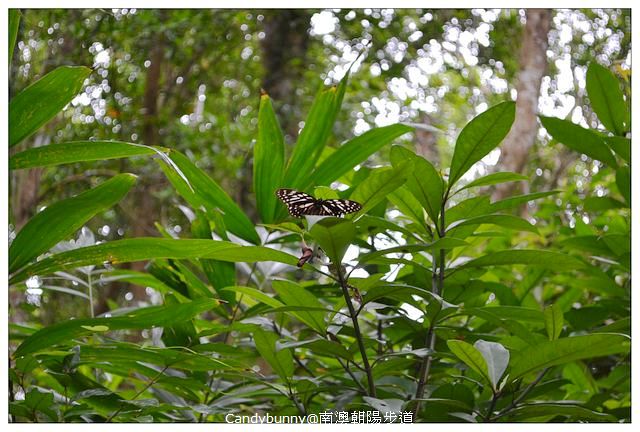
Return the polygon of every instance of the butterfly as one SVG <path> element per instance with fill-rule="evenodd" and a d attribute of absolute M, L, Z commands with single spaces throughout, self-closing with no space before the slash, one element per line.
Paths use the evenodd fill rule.
<path fill-rule="evenodd" d="M 301 217 L 306 215 L 339 216 L 343 214 L 352 213 L 356 212 L 362 209 L 362 205 L 354 201 L 343 199 L 317 199 L 308 194 L 291 189 L 277 189 L 276 195 L 287 207 L 289 213 L 295 217 Z"/>

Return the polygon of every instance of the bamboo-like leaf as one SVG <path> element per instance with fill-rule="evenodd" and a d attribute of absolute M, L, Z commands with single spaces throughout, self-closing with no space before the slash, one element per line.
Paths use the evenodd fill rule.
<path fill-rule="evenodd" d="M 170 157 L 188 181 L 188 186 L 182 176 L 172 168 L 163 163 L 161 165 L 165 174 L 183 198 L 195 209 L 203 207 L 212 213 L 222 212 L 222 218 L 228 230 L 234 234 L 254 244 L 259 244 L 260 240 L 256 232 L 253 224 L 247 216 L 220 186 L 210 177 L 185 156 L 177 151 L 172 151 Z"/>
<path fill-rule="evenodd" d="M 515 118 L 515 102 L 503 102 L 490 108 L 473 119 L 465 126 L 458 137 L 451 163 L 449 179 L 449 187 L 453 186 L 471 166 L 480 160 L 500 144 L 509 131 Z"/>
<path fill-rule="evenodd" d="M 510 411 L 506 418 L 511 422 L 535 422 L 531 419 L 544 418 L 553 419 L 559 416 L 567 417 L 571 419 L 575 422 L 582 421 L 605 422 L 615 422 L 616 418 L 610 414 L 599 412 L 571 403 L 562 401 L 554 403 L 537 402 L 534 404 L 522 405 Z"/>
<path fill-rule="evenodd" d="M 501 183 L 519 181 L 524 181 L 529 180 L 527 176 L 511 172 L 496 172 L 476 179 L 470 182 L 459 189 L 456 193 L 469 188 L 487 186 L 493 185 Z"/>
<path fill-rule="evenodd" d="M 586 76 L 586 87 L 590 102 L 593 109 L 604 126 L 608 130 L 619 136 L 623 136 L 628 129 L 627 121 L 629 116 L 619 81 L 611 71 L 605 67 L 600 65 L 594 61 L 589 64 Z"/>
<path fill-rule="evenodd" d="M 9 36 L 8 40 L 9 44 L 8 47 L 8 64 L 11 65 L 15 47 L 16 40 L 20 22 L 21 13 L 19 9 L 9 9 Z"/>
<path fill-rule="evenodd" d="M 46 251 L 78 230 L 95 215 L 110 208 L 122 199 L 128 192 L 135 182 L 136 178 L 133 174 L 120 174 L 92 189 L 70 198 L 56 202 L 34 216 L 20 231 L 11 245 L 9 251 L 9 271 L 14 272 L 34 258 Z"/>
<path fill-rule="evenodd" d="M 91 69 L 85 67 L 71 66 L 61 66 L 49 73 L 22 91 L 11 100 L 9 106 L 9 147 L 14 146 L 35 132 L 65 107 L 77 94 L 81 90 L 84 80 L 91 74 Z"/>
<path fill-rule="evenodd" d="M 457 357 L 473 370 L 483 377 L 488 383 L 492 383 L 488 373 L 488 369 L 486 361 L 480 351 L 472 345 L 466 342 L 454 339 L 447 341 L 447 345 L 453 354 Z"/>
<path fill-rule="evenodd" d="M 16 350 L 14 354 L 16 358 L 24 355 L 36 352 L 63 342 L 71 343 L 74 338 L 93 333 L 92 327 L 99 326 L 107 326 L 109 330 L 132 329 L 141 329 L 155 327 L 161 327 L 188 320 L 201 313 L 210 310 L 219 303 L 212 299 L 200 299 L 191 302 L 168 306 L 158 306 L 142 308 L 122 316 L 98 318 L 68 320 L 43 328 L 26 339 Z"/>
<path fill-rule="evenodd" d="M 557 190 L 552 190 L 552 191 L 529 193 L 531 194 L 518 195 L 507 198 L 491 203 L 490 208 L 490 212 L 495 212 L 512 208 L 528 202 L 549 196 L 557 194 L 561 191 Z"/>
<path fill-rule="evenodd" d="M 253 182 L 257 206 L 262 222 L 267 223 L 273 223 L 276 213 L 276 197 L 274 193 L 281 185 L 284 167 L 284 137 L 268 95 L 262 94 L 260 101 L 260 106 L 258 118 L 258 136 L 253 153 Z"/>
<path fill-rule="evenodd" d="M 486 224 L 494 225 L 510 229 L 513 229 L 538 233 L 537 228 L 524 219 L 516 216 L 504 214 L 495 214 L 491 215 L 483 215 L 469 218 L 450 225 L 449 230 L 453 230 L 458 227 L 467 226 L 476 226 Z M 455 237 L 455 233 L 451 235 Z"/>
<path fill-rule="evenodd" d="M 629 138 L 613 136 L 608 137 L 604 137 L 605 141 L 613 151 L 629 164 L 631 163 L 631 139 Z"/>
<path fill-rule="evenodd" d="M 272 284 L 274 290 L 285 305 L 290 306 L 306 306 L 321 309 L 326 309 L 316 297 L 294 282 L 285 280 L 275 280 Z M 293 313 L 297 318 L 322 335 L 326 335 L 326 328 L 325 319 L 326 313 L 319 311 L 299 311 Z"/>
<path fill-rule="evenodd" d="M 401 123 L 372 129 L 353 139 L 344 143 L 334 152 L 319 164 L 311 176 L 311 184 L 318 185 L 327 185 L 338 179 L 359 164 L 363 163 L 371 155 L 400 136 L 414 129 Z"/>
<path fill-rule="evenodd" d="M 628 207 L 632 206 L 631 205 L 631 171 L 628 166 L 624 166 L 619 168 L 616 172 L 616 184 L 622 196 L 624 197 Z"/>
<path fill-rule="evenodd" d="M 42 275 L 62 270 L 66 270 L 89 265 L 98 265 L 107 263 L 113 265 L 121 263 L 163 258 L 183 259 L 206 258 L 232 262 L 276 261 L 294 266 L 299 262 L 297 258 L 282 251 L 258 246 L 241 246 L 231 242 L 194 239 L 175 239 L 147 238 L 143 237 L 113 241 L 56 254 L 23 268 L 11 277 L 10 284 L 21 282 L 34 275 Z"/>
<path fill-rule="evenodd" d="M 153 155 L 157 153 L 153 148 L 137 144 L 117 141 L 78 141 L 50 145 L 28 149 L 22 152 L 12 155 L 9 159 L 9 169 L 23 169 L 37 167 L 51 166 L 88 161 L 95 161 L 129 157 L 141 155 Z M 160 151 L 167 151 L 169 149 L 159 148 Z"/>

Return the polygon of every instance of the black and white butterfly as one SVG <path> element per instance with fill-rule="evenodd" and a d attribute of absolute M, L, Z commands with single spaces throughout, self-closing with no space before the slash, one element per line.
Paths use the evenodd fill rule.
<path fill-rule="evenodd" d="M 308 194 L 291 189 L 277 189 L 276 196 L 285 203 L 290 214 L 295 217 L 300 217 L 308 215 L 333 216 L 339 216 L 344 214 L 357 212 L 362 209 L 362 205 L 354 201 L 343 199 L 317 199 Z"/>

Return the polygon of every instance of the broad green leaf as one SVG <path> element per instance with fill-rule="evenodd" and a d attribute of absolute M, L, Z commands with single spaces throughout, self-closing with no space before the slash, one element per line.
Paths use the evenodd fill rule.
<path fill-rule="evenodd" d="M 538 229 L 526 220 L 516 216 L 504 214 L 495 214 L 493 215 L 485 215 L 469 218 L 450 225 L 449 230 L 453 230 L 459 227 L 466 226 L 475 226 L 485 224 L 494 225 L 510 229 L 513 229 L 538 233 Z"/>
<path fill-rule="evenodd" d="M 548 269 L 566 271 L 570 271 L 584 268 L 585 264 L 581 261 L 569 255 L 551 251 L 541 250 L 505 250 L 495 252 L 472 260 L 465 263 L 458 267 L 457 270 L 465 268 L 485 267 L 497 265 L 511 265 L 520 264 L 530 266 L 540 266 Z"/>
<path fill-rule="evenodd" d="M 355 138 L 342 144 L 339 148 L 319 164 L 311 176 L 311 183 L 317 185 L 327 185 L 338 179 L 359 164 L 363 163 L 370 156 L 384 146 L 390 143 L 396 138 L 414 129 L 401 123 L 388 126 L 372 129 Z"/>
<path fill-rule="evenodd" d="M 345 348 L 343 346 L 336 342 L 325 339 L 313 339 L 311 340 L 299 341 L 282 344 L 278 344 L 279 349 L 288 348 L 304 347 L 312 350 L 316 354 L 329 357 L 337 357 L 352 361 L 354 356 Z"/>
<path fill-rule="evenodd" d="M 273 333 L 258 329 L 253 334 L 256 348 L 262 357 L 281 378 L 286 381 L 294 375 L 293 355 L 289 349 L 276 350 L 276 343 L 278 339 L 277 335 Z"/>
<path fill-rule="evenodd" d="M 57 68 L 26 88 L 11 100 L 9 106 L 9 146 L 12 147 L 31 135 L 63 109 L 80 91 L 84 81 L 92 71 L 88 67 L 69 66 L 63 66 Z"/>
<path fill-rule="evenodd" d="M 253 182 L 257 207 L 261 220 L 265 223 L 273 223 L 276 213 L 276 200 L 275 191 L 281 186 L 284 166 L 284 137 L 268 95 L 263 94 L 260 99 L 260 106 L 258 118 L 258 137 L 254 147 L 253 156 Z"/>
<path fill-rule="evenodd" d="M 508 365 L 510 356 L 509 352 L 502 344 L 495 342 L 488 342 L 483 340 L 479 340 L 474 343 L 474 347 L 479 351 L 486 362 L 489 380 L 495 390 L 497 390 L 501 378 Z"/>
<path fill-rule="evenodd" d="M 365 254 L 359 256 L 360 262 L 366 262 L 378 257 L 392 253 L 414 253 L 423 251 L 432 253 L 436 250 L 444 249 L 446 250 L 461 247 L 468 246 L 468 243 L 463 240 L 451 237 L 445 237 L 430 243 L 402 245 L 380 250 Z"/>
<path fill-rule="evenodd" d="M 617 162 L 610 149 L 599 135 L 592 131 L 569 121 L 551 117 L 539 116 L 541 123 L 550 135 L 555 139 L 571 149 L 584 154 L 592 158 L 603 162 L 612 167 L 617 167 Z"/>
<path fill-rule="evenodd" d="M 558 416 L 568 417 L 574 421 L 615 422 L 616 418 L 610 414 L 598 412 L 572 403 L 568 403 L 564 401 L 555 403 L 537 402 L 533 404 L 519 406 L 510 411 L 506 418 L 511 422 L 526 422 L 536 418 L 544 417 L 552 419 Z"/>
<path fill-rule="evenodd" d="M 452 339 L 447 341 L 447 345 L 453 354 L 457 357 L 473 370 L 483 377 L 488 383 L 492 383 L 489 376 L 487 363 L 481 352 L 474 346 L 464 341 Z"/>
<path fill-rule="evenodd" d="M 392 398 L 386 399 L 380 399 L 368 396 L 364 396 L 363 399 L 369 406 L 375 409 L 381 413 L 395 412 L 397 413 L 401 412 L 404 404 L 404 400 Z"/>
<path fill-rule="evenodd" d="M 309 174 L 316 164 L 331 134 L 336 117 L 341 107 L 349 75 L 347 72 L 338 86 L 320 90 L 311 107 L 302 130 L 286 167 L 285 178 L 283 186 L 303 190 L 312 184 Z"/>
<path fill-rule="evenodd" d="M 527 181 L 528 177 L 527 176 L 511 172 L 496 172 L 476 179 L 470 182 L 458 190 L 456 193 L 469 188 L 486 186 L 493 185 L 501 183 L 519 181 Z"/>
<path fill-rule="evenodd" d="M 445 222 L 449 225 L 454 222 L 462 219 L 466 219 L 481 215 L 487 214 L 491 212 L 491 206 L 489 196 L 485 195 L 481 195 L 475 197 L 469 198 L 460 202 L 454 206 L 445 211 Z"/>
<path fill-rule="evenodd" d="M 600 197 L 594 196 L 587 196 L 583 201 L 585 211 L 593 212 L 600 211 L 605 211 L 611 209 L 615 209 L 624 208 L 628 205 L 614 198 L 607 196 Z"/>
<path fill-rule="evenodd" d="M 314 224 L 310 231 L 310 233 L 334 264 L 339 265 L 348 247 L 355 237 L 355 225 L 349 220 L 330 217 L 331 218 L 325 218 Z"/>
<path fill-rule="evenodd" d="M 605 141 L 613 151 L 629 164 L 631 163 L 631 139 L 629 138 L 613 136 L 608 137 L 604 137 Z"/>
<path fill-rule="evenodd" d="M 132 143 L 116 141 L 78 141 L 50 145 L 28 149 L 22 152 L 12 155 L 9 160 L 9 169 L 21 169 L 37 167 L 52 166 L 87 161 L 96 161 L 144 155 L 150 156 L 158 153 L 151 148 L 145 146 Z M 167 151 L 167 149 L 162 148 L 158 148 L 159 151 Z"/>
<path fill-rule="evenodd" d="M 89 220 L 94 216 L 110 208 L 122 199 L 128 192 L 135 182 L 136 178 L 133 174 L 120 174 L 94 188 L 84 192 L 74 197 L 58 201 L 37 214 L 22 228 L 9 248 L 9 271 L 14 272 L 27 263 L 77 231 Z"/>
<path fill-rule="evenodd" d="M 214 213 L 218 211 L 222 212 L 222 218 L 228 230 L 234 234 L 254 244 L 259 244 L 260 240 L 256 232 L 253 224 L 247 216 L 220 186 L 210 177 L 185 156 L 177 151 L 173 151 L 170 155 L 171 159 L 190 183 L 190 188 L 185 182 L 182 176 L 175 172 L 174 168 L 161 163 L 163 170 L 176 189 L 189 204 L 195 209 L 203 207 L 209 212 Z"/>
<path fill-rule="evenodd" d="M 627 335 L 598 333 L 589 335 L 569 337 L 550 341 L 530 347 L 513 355 L 510 379 L 514 380 L 527 374 L 541 370 L 545 368 L 584 359 L 602 357 L 617 354 L 623 354 L 628 352 L 630 348 L 630 339 Z"/>
<path fill-rule="evenodd" d="M 510 101 L 498 104 L 490 108 L 473 119 L 464 127 L 458 137 L 451 163 L 449 178 L 449 187 L 453 186 L 470 168 L 500 144 L 509 131 L 515 118 L 515 103 Z"/>
<path fill-rule="evenodd" d="M 425 225 L 425 214 L 421 204 L 420 203 L 409 190 L 406 185 L 397 189 L 388 196 L 388 199 L 399 209 L 403 216 L 410 218 L 417 223 L 421 225 Z"/>
<path fill-rule="evenodd" d="M 12 276 L 10 283 L 14 284 L 25 280 L 29 277 L 35 275 L 42 275 L 62 270 L 67 270 L 89 265 L 116 264 L 162 258 L 183 259 L 206 258 L 232 262 L 245 262 L 274 261 L 296 266 L 298 258 L 281 251 L 259 246 L 241 246 L 230 242 L 194 239 L 174 239 L 146 238 L 142 237 L 108 242 L 92 246 L 59 253 L 27 266 Z"/>
<path fill-rule="evenodd" d="M 9 34 L 8 43 L 9 41 L 8 50 L 8 65 L 11 65 L 15 47 L 16 40 L 20 22 L 21 13 L 19 9 L 9 9 Z"/>
<path fill-rule="evenodd" d="M 406 187 L 418 201 L 426 211 L 433 222 L 437 224 L 442 204 L 444 189 L 442 177 L 430 162 L 407 149 L 400 146 L 393 146 L 390 155 L 393 168 L 407 170 L 407 176 Z M 414 167 L 403 168 L 406 164 L 406 161 L 411 161 Z"/>
<path fill-rule="evenodd" d="M 354 192 L 350 195 L 350 199 L 362 204 L 362 213 L 366 213 L 388 197 L 388 195 L 396 190 L 406 182 L 408 165 L 404 164 L 396 168 L 384 167 L 375 169 L 371 171 L 368 177 L 357 186 Z"/>
<path fill-rule="evenodd" d="M 593 61 L 589 65 L 586 76 L 586 87 L 590 102 L 593 109 L 604 126 L 608 130 L 619 136 L 623 136 L 628 129 L 627 120 L 629 116 L 619 81 L 609 69 Z"/>
<path fill-rule="evenodd" d="M 545 327 L 550 341 L 558 339 L 562 331 L 564 320 L 562 310 L 561 308 L 555 305 L 549 305 L 544 311 Z"/>
<path fill-rule="evenodd" d="M 490 208 L 490 212 L 495 212 L 512 208 L 528 202 L 549 196 L 554 195 L 560 192 L 559 190 L 551 190 L 553 191 L 542 192 L 538 192 L 527 194 L 514 196 L 501 200 L 491 203 Z"/>
<path fill-rule="evenodd" d="M 629 166 L 624 166 L 617 169 L 616 174 L 616 184 L 621 194 L 625 199 L 628 206 L 631 207 L 631 172 Z"/>
<path fill-rule="evenodd" d="M 272 285 L 273 289 L 285 305 L 290 306 L 305 306 L 323 309 L 326 308 L 316 297 L 307 291 L 298 284 L 294 282 L 285 280 L 273 280 Z M 292 313 L 301 321 L 322 335 L 326 335 L 326 326 L 325 319 L 326 313 L 318 311 L 300 311 Z"/>
<path fill-rule="evenodd" d="M 142 329 L 154 327 L 162 327 L 188 320 L 201 313 L 212 309 L 219 303 L 214 299 L 199 299 L 191 302 L 168 306 L 156 306 L 137 309 L 124 315 L 111 317 L 79 319 L 68 320 L 45 327 L 26 339 L 15 351 L 14 357 L 18 357 L 45 349 L 63 342 L 70 343 L 75 338 L 94 333 L 88 329 L 97 326 L 106 326 L 110 330 L 133 329 Z"/>
<path fill-rule="evenodd" d="M 55 406 L 54 399 L 54 394 L 51 392 L 40 392 L 37 388 L 33 388 L 24 396 L 24 403 L 32 413 L 39 412 L 44 414 L 53 422 L 58 421 L 58 416 L 53 407 Z"/>
<path fill-rule="evenodd" d="M 261 291 L 251 287 L 241 286 L 230 286 L 224 288 L 224 291 L 234 292 L 249 296 L 259 302 L 270 306 L 275 308 L 284 306 L 284 304 L 278 300 Z"/>

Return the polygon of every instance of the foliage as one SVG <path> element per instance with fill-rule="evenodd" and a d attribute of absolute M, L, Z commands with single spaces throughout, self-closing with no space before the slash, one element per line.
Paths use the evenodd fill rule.
<path fill-rule="evenodd" d="M 349 71 L 337 85 L 319 89 L 290 155 L 268 95 L 261 95 L 253 153 L 253 183 L 258 217 L 254 218 L 186 152 L 119 141 L 67 142 L 29 149 L 10 155 L 10 169 L 16 170 L 107 159 L 141 158 L 145 173 L 160 168 L 188 216 L 191 230 L 180 235 L 158 228 L 164 238 L 141 237 L 93 244 L 86 234 L 73 243 L 63 243 L 89 219 L 116 205 L 136 182 L 136 176 L 126 171 L 85 192 L 49 205 L 21 228 L 9 249 L 11 290 L 28 289 L 55 290 L 87 300 L 93 314 L 94 298 L 105 284 L 128 282 L 149 288 L 159 304 L 114 308 L 100 317 L 68 319 L 54 324 L 10 323 L 10 413 L 15 421 L 114 422 L 224 421 L 227 412 L 304 415 L 332 411 L 397 410 L 413 413 L 416 421 L 445 422 L 562 421 L 630 421 L 630 174 L 627 103 L 615 76 L 604 67 L 591 65 L 586 79 L 589 98 L 605 129 L 587 129 L 562 119 L 540 117 L 551 138 L 597 164 L 605 195 L 588 194 L 573 224 L 565 224 L 554 201 L 561 191 L 537 191 L 491 203 L 487 186 L 528 179 L 515 173 L 494 173 L 467 182 L 465 173 L 500 144 L 514 121 L 515 103 L 502 100 L 475 117 L 459 131 L 449 166 L 438 166 L 393 141 L 414 128 L 401 124 L 378 127 L 333 149 L 330 142 L 349 83 Z M 273 193 L 280 186 L 360 201 L 364 210 L 342 219 L 291 221 Z M 30 100 L 47 98 L 48 115 L 32 122 L 9 122 L 13 146 L 33 133 L 75 96 L 68 86 L 52 82 L 34 93 L 30 86 L 14 97 L 9 111 L 12 118 L 29 118 Z M 525 218 L 515 210 L 534 201 L 542 202 L 535 214 Z M 114 266 L 134 261 L 149 261 L 144 273 Z M 374 168 L 363 165 L 375 153 L 389 163 Z"/>

